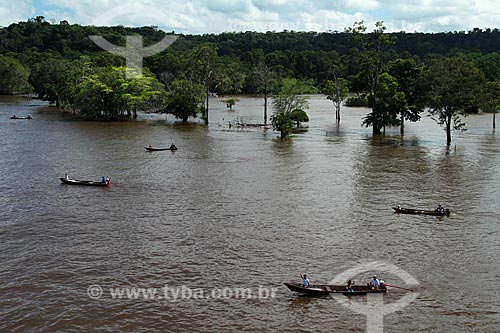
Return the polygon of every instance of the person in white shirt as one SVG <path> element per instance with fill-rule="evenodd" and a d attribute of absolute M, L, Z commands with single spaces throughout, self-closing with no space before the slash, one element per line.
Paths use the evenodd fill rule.
<path fill-rule="evenodd" d="M 369 285 L 371 285 L 374 289 L 378 289 L 380 285 L 380 281 L 378 280 L 376 275 L 373 275 L 372 279 L 370 280 Z"/>
<path fill-rule="evenodd" d="M 306 274 L 302 275 L 300 272 L 299 275 L 301 277 L 302 281 L 302 287 L 309 287 L 310 283 L 310 280 L 308 279 Z"/>

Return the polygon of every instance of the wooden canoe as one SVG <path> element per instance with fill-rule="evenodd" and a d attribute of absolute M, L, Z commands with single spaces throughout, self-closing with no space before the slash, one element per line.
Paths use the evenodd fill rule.
<path fill-rule="evenodd" d="M 101 182 L 92 181 L 80 180 L 67 179 L 63 177 L 58 178 L 64 183 L 66 184 L 73 185 L 95 186 L 102 187 L 106 187 L 110 186 L 110 182 L 109 181 L 105 183 Z"/>
<path fill-rule="evenodd" d="M 446 209 L 442 212 L 434 210 L 426 210 L 416 209 L 397 207 L 392 207 L 395 212 L 395 213 L 408 214 L 418 214 L 436 216 L 446 216 L 450 215 L 450 210 Z"/>
<path fill-rule="evenodd" d="M 29 115 L 25 117 L 19 117 L 15 115 L 14 115 L 9 118 L 11 119 L 19 119 L 30 120 L 33 118 Z"/>
<path fill-rule="evenodd" d="M 150 147 L 144 147 L 146 150 L 151 152 L 152 151 L 164 151 L 168 150 L 173 151 L 177 150 L 177 147 L 160 148 Z"/>
<path fill-rule="evenodd" d="M 304 287 L 299 283 L 293 283 L 283 283 L 292 291 L 310 295 L 314 295 L 318 296 L 320 295 L 339 294 L 343 294 L 347 296 L 361 295 L 365 295 L 368 293 L 383 293 L 387 292 L 387 287 L 383 286 L 377 289 L 373 289 L 369 286 L 357 285 L 352 286 L 352 291 L 347 291 L 345 285 L 311 285 L 308 287 Z"/>

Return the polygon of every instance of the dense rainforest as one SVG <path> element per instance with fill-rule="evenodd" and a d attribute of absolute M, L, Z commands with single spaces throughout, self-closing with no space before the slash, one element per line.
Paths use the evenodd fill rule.
<path fill-rule="evenodd" d="M 150 109 L 173 114 L 184 121 L 199 114 L 208 122 L 208 96 L 212 93 L 227 94 L 248 93 L 274 97 L 283 107 L 275 103 L 274 125 L 284 121 L 287 128 L 297 115 L 307 107 L 306 102 L 290 104 L 298 95 L 306 93 L 322 93 L 332 101 L 340 122 L 340 105 L 362 105 L 371 108 L 362 124 L 373 127 L 374 134 L 383 132 L 386 126 L 400 126 L 403 135 L 404 121 L 418 121 L 423 108 L 429 108 L 435 119 L 449 132 L 453 129 L 463 129 L 460 115 L 480 110 L 494 113 L 500 105 L 500 30 L 494 29 L 432 33 L 387 33 L 382 21 L 377 23 L 372 31 L 360 21 L 340 32 L 238 32 L 198 35 L 185 35 L 161 31 L 155 26 L 132 28 L 120 26 L 110 27 L 83 26 L 65 21 L 50 23 L 42 16 L 0 28 L 0 94 L 30 93 L 88 118 L 109 119 L 136 115 L 138 110 Z M 168 35 L 178 37 L 172 46 L 143 59 L 142 75 L 129 76 L 130 72 L 125 58 L 104 51 L 88 36 L 101 36 L 110 43 L 126 47 L 126 36 L 141 36 L 144 47 L 153 45 Z M 268 120 L 266 101 L 263 122 Z M 283 133 L 283 126 L 274 126 Z M 446 142 L 452 141 L 449 133 Z"/>

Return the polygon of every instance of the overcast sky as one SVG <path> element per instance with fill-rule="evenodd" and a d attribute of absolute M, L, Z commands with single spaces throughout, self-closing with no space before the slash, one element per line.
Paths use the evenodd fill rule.
<path fill-rule="evenodd" d="M 319 0 L 241 0 L 237 1 L 223 0 L 46 0 L 0 0 L 0 25 L 4 26 L 38 16 L 44 16 L 46 20 L 57 23 L 62 20 L 85 25 L 158 26 L 162 30 L 188 34 L 215 33 L 234 31 L 281 31 L 285 30 L 304 31 L 342 31 L 357 21 L 363 20 L 372 31 L 376 21 L 383 20 L 389 31 L 429 32 L 467 31 L 476 28 L 498 28 L 500 24 L 500 1 L 496 0 Z"/>

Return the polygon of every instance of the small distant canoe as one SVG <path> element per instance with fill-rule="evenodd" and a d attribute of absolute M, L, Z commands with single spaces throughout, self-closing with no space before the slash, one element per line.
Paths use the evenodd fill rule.
<path fill-rule="evenodd" d="M 150 147 L 143 147 L 148 151 L 167 151 L 165 150 L 176 151 L 177 149 L 177 147 L 160 148 Z"/>
<path fill-rule="evenodd" d="M 377 289 L 373 289 L 369 286 L 357 285 L 352 286 L 352 291 L 347 291 L 344 285 L 311 285 L 308 287 L 304 287 L 299 283 L 283 283 L 292 291 L 310 295 L 315 296 L 334 294 L 342 294 L 348 296 L 361 295 L 365 295 L 368 293 L 383 293 L 387 292 L 387 287 L 383 286 Z"/>
<path fill-rule="evenodd" d="M 436 216 L 446 216 L 450 215 L 450 210 L 448 209 L 443 210 L 445 211 L 427 210 L 413 209 L 409 208 L 393 207 L 394 212 L 396 213 L 407 214 L 418 214 Z"/>
<path fill-rule="evenodd" d="M 110 182 L 109 181 L 105 183 L 101 182 L 92 181 L 80 180 L 67 179 L 63 177 L 58 178 L 64 183 L 66 184 L 73 185 L 95 186 L 102 187 L 106 187 L 110 186 Z"/>
<path fill-rule="evenodd" d="M 11 119 L 18 119 L 31 120 L 32 118 L 32 117 L 28 115 L 29 116 L 23 117 L 19 117 L 15 115 L 14 115 L 9 118 Z"/>

